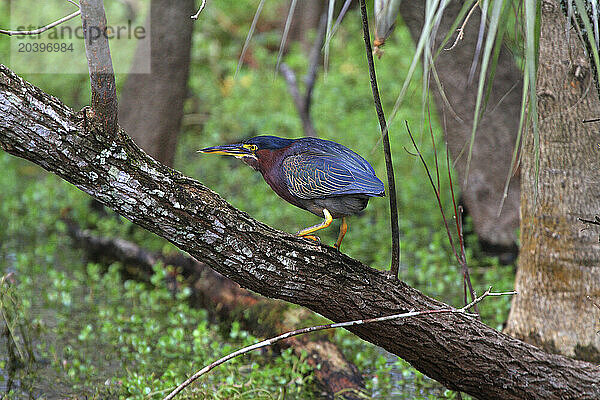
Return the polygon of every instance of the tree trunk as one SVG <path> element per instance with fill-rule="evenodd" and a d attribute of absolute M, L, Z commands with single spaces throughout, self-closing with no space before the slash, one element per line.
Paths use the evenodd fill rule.
<path fill-rule="evenodd" d="M 500 53 L 496 73 L 487 109 L 480 122 L 474 144 L 469 174 L 468 184 L 463 186 L 468 148 L 470 142 L 477 92 L 477 84 L 467 84 L 469 70 L 473 59 L 478 38 L 478 32 L 481 14 L 477 8 L 465 27 L 464 38 L 450 51 L 442 51 L 435 65 L 451 110 L 445 102 L 433 79 L 431 85 L 436 105 L 445 130 L 446 139 L 460 178 L 457 183 L 461 185 L 462 200 L 473 220 L 474 229 L 480 239 L 489 244 L 509 250 L 515 247 L 517 229 L 519 222 L 519 176 L 513 176 L 501 214 L 497 217 L 517 135 L 522 93 L 522 74 L 515 65 L 512 54 L 504 48 Z M 413 40 L 418 41 L 423 27 L 425 11 L 425 2 L 402 1 L 400 12 L 411 33 Z M 438 46 L 450 29 L 462 6 L 462 1 L 450 1 L 445 11 L 436 35 L 436 42 Z M 388 41 L 387 46 L 394 46 L 393 42 Z"/>
<path fill-rule="evenodd" d="M 313 46 L 314 39 L 311 40 L 308 36 L 309 32 L 317 30 L 323 11 L 327 6 L 327 2 L 320 0 L 303 0 L 297 2 L 290 28 L 287 44 L 288 45 L 295 41 L 300 42 L 303 49 L 307 54 Z M 289 4 L 284 15 L 286 18 L 289 11 Z M 285 18 L 283 18 L 282 25 L 283 27 L 285 24 Z"/>
<path fill-rule="evenodd" d="M 225 276 L 258 293 L 302 305 L 335 321 L 371 318 L 414 310 L 440 309 L 448 306 L 427 296 L 399 281 L 388 279 L 387 273 L 369 267 L 328 246 L 308 241 L 266 226 L 233 207 L 210 189 L 149 157 L 121 130 L 115 135 L 106 135 L 92 113 L 87 109 L 77 113 L 14 74 L 4 66 L 0 66 L 0 146 L 9 153 L 29 160 L 60 176 L 135 223 L 166 239 Z M 600 367 L 586 362 L 546 353 L 531 345 L 510 337 L 483 324 L 476 318 L 460 313 L 447 313 L 353 327 L 348 329 L 362 338 L 404 358 L 422 372 L 450 388 L 487 399 L 600 399 Z"/>
<path fill-rule="evenodd" d="M 181 0 L 173 2 L 168 0 L 151 0 L 150 13 L 146 23 L 150 25 L 151 45 L 149 55 L 146 46 L 138 46 L 134 58 L 134 63 L 151 58 L 151 74 L 130 74 L 123 89 L 119 109 L 119 124 L 128 131 L 138 146 L 162 163 L 169 165 L 173 164 L 178 136 L 183 115 L 183 103 L 187 95 L 187 86 L 193 25 L 193 20 L 189 17 L 194 14 L 194 0 Z"/>
<path fill-rule="evenodd" d="M 600 196 L 598 168 L 600 157 L 598 123 L 582 124 L 583 119 L 600 116 L 600 103 L 592 81 L 590 68 L 582 45 L 575 32 L 571 32 L 568 41 L 565 32 L 566 19 L 557 1 L 545 1 L 542 14 L 539 65 L 537 80 L 539 139 L 539 175 L 536 179 L 536 161 L 533 132 L 529 133 L 524 145 L 522 160 L 521 215 L 521 250 L 515 288 L 521 293 L 513 301 L 506 332 L 551 351 L 587 360 L 600 361 L 600 341 L 598 317 L 600 313 L 585 296 L 590 295 L 596 302 L 600 302 L 600 247 L 597 234 L 592 230 L 584 230 L 577 217 L 592 219 L 600 210 Z"/>

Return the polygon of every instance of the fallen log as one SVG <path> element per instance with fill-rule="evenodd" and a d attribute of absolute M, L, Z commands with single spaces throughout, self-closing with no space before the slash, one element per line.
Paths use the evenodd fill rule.
<path fill-rule="evenodd" d="M 120 262 L 126 266 L 126 272 L 137 277 L 148 279 L 153 273 L 153 266 L 160 262 L 164 265 L 175 267 L 177 274 L 181 274 L 192 289 L 192 297 L 196 305 L 207 309 L 222 320 L 230 321 L 235 320 L 241 322 L 242 326 L 256 335 L 269 337 L 298 328 L 297 321 L 305 319 L 312 314 L 304 308 L 293 308 L 287 303 L 258 296 L 242 288 L 237 284 L 202 263 L 183 253 L 163 254 L 149 251 L 128 240 L 117 238 L 100 237 L 89 230 L 84 230 L 75 222 L 67 217 L 62 217 L 68 228 L 68 232 L 76 246 L 83 248 L 91 259 L 107 263 Z M 306 336 L 293 337 L 282 342 L 283 346 L 291 347 L 296 355 L 308 354 L 307 362 L 312 368 L 317 382 L 324 391 L 324 397 L 333 398 L 336 393 L 343 391 L 342 398 L 353 400 L 360 398 L 357 393 L 365 391 L 362 377 L 357 367 L 346 359 L 338 347 L 323 335 L 310 337 Z M 177 279 L 170 279 L 169 284 L 175 287 Z"/>

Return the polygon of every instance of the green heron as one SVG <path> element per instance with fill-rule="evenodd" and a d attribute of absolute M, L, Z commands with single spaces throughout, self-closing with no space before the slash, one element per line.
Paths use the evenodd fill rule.
<path fill-rule="evenodd" d="M 234 156 L 261 173 L 268 184 L 281 198 L 324 219 L 322 223 L 300 230 L 295 234 L 310 239 L 319 240 L 313 233 L 330 225 L 333 219 L 342 218 L 339 235 L 335 245 L 338 249 L 347 230 L 346 217 L 358 213 L 366 207 L 370 197 L 385 195 L 383 183 L 378 179 L 371 165 L 359 155 L 342 145 L 331 141 L 310 137 L 295 139 L 289 139 L 266 135 L 250 138 L 240 143 L 204 148 L 198 152 Z"/>

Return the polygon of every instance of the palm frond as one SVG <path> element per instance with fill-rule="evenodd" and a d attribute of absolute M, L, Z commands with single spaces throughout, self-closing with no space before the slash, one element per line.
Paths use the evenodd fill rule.
<path fill-rule="evenodd" d="M 486 81 L 488 67 L 496 36 L 501 13 L 504 3 L 502 0 L 495 0 L 492 7 L 492 13 L 485 44 L 484 52 L 482 56 L 482 62 L 479 77 L 479 81 L 472 129 L 465 171 L 465 186 L 466 186 L 469 174 L 470 163 L 472 158 L 472 151 L 475 139 L 475 136 L 478 124 L 481 118 L 481 108 L 483 97 L 483 93 Z"/>
<path fill-rule="evenodd" d="M 293 17 L 297 1 L 298 0 L 292 0 L 290 6 L 283 32 L 281 42 L 279 48 L 277 60 L 275 70 L 276 74 L 279 68 L 287 40 Z"/>
<path fill-rule="evenodd" d="M 240 55 L 234 76 L 235 79 L 243 62 L 244 57 L 247 50 L 255 29 L 257 22 L 259 18 L 265 2 L 265 0 L 260 0 L 259 4 L 256 11 L 250 28 Z"/>

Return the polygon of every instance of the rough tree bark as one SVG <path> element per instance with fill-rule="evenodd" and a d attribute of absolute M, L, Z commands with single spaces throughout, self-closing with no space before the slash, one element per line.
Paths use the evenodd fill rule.
<path fill-rule="evenodd" d="M 598 171 L 600 157 L 598 123 L 584 124 L 583 119 L 600 116 L 600 104 L 584 49 L 575 32 L 571 32 L 568 41 L 565 32 L 566 19 L 557 1 L 544 1 L 543 5 L 538 74 L 537 78 L 539 139 L 539 176 L 536 182 L 536 166 L 533 133 L 529 134 L 524 146 L 522 158 L 521 219 L 521 250 L 515 288 L 521 293 L 513 302 L 506 332 L 548 350 L 587 360 L 600 361 L 600 340 L 598 318 L 599 313 L 587 295 L 600 302 L 600 247 L 597 234 L 592 230 L 583 230 L 577 217 L 591 219 L 600 211 L 600 178 Z"/>
<path fill-rule="evenodd" d="M 194 21 L 190 17 L 194 12 L 195 0 L 180 0 L 175 2 L 167 0 L 151 0 L 149 19 L 151 46 L 149 55 L 145 46 L 138 47 L 134 57 L 134 63 L 151 58 L 151 74 L 130 74 L 123 89 L 119 106 L 119 121 L 122 127 L 128 131 L 138 146 L 161 162 L 168 165 L 173 164 L 178 136 L 183 116 L 183 103 L 187 95 L 187 87 L 193 26 Z"/>
<path fill-rule="evenodd" d="M 4 66 L 0 66 L 0 146 L 9 153 L 29 160 L 62 177 L 132 221 L 170 241 L 220 273 L 257 293 L 302 305 L 335 321 L 376 317 L 414 310 L 435 309 L 447 306 L 398 281 L 388 279 L 387 274 L 364 265 L 329 246 L 313 243 L 266 226 L 233 207 L 210 189 L 149 157 L 120 129 L 116 135 L 105 134 L 93 113 L 86 109 L 78 113 L 21 79 Z M 549 353 L 497 331 L 467 315 L 452 313 L 353 327 L 351 331 L 360 337 L 402 357 L 424 373 L 450 388 L 487 399 L 600 399 L 600 366 Z"/>
<path fill-rule="evenodd" d="M 432 90 L 437 107 L 442 116 L 450 152 L 455 161 L 464 204 L 472 218 L 475 231 L 481 239 L 490 244 L 514 250 L 516 239 L 516 231 L 519 225 L 519 176 L 513 176 L 502 212 L 498 218 L 497 213 L 502 197 L 506 178 L 510 168 L 512 153 L 516 139 L 520 112 L 522 87 L 522 74 L 516 66 L 512 54 L 506 49 L 501 50 L 487 110 L 479 124 L 472 155 L 468 184 L 463 188 L 466 160 L 465 146 L 470 142 L 476 98 L 476 84 L 467 85 L 468 74 L 475 51 L 478 35 L 480 13 L 477 9 L 466 26 L 464 37 L 452 51 L 442 51 L 435 65 L 447 98 L 452 107 L 450 111 L 434 82 Z M 414 2 L 402 1 L 400 12 L 414 40 L 418 40 L 423 26 L 425 11 L 425 2 Z M 436 44 L 440 44 L 462 7 L 462 1 L 451 1 L 446 8 L 436 35 Z"/>

